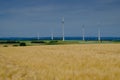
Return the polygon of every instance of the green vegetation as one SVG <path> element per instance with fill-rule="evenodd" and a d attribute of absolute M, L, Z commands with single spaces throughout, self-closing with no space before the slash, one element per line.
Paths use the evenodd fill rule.
<path fill-rule="evenodd" d="M 116 43 L 120 43 L 120 40 L 115 40 L 117 41 L 113 40 L 112 42 Z"/>
<path fill-rule="evenodd" d="M 47 43 L 44 41 L 40 41 L 42 40 L 37 41 L 39 40 L 33 40 L 35 41 L 31 41 L 31 43 Z"/>
<path fill-rule="evenodd" d="M 15 47 L 20 46 L 17 44 L 12 45 Z"/>
<path fill-rule="evenodd" d="M 49 45 L 54 45 L 59 44 L 57 40 L 52 40 L 47 43 Z"/>
<path fill-rule="evenodd" d="M 20 43 L 20 46 L 26 46 L 26 44 L 27 43 L 24 42 Z"/>
<path fill-rule="evenodd" d="M 8 47 L 8 45 L 11 45 L 15 47 L 18 46 L 34 46 L 39 45 L 37 46 L 42 45 L 60 45 L 73 44 L 103 44 L 114 43 L 118 44 L 116 43 L 120 43 L 120 40 L 114 41 L 89 41 L 75 40 L 64 40 L 66 41 L 58 40 L 39 40 L 25 41 L 15 41 L 11 40 L 13 41 L 9 40 L 8 41 L 6 40 L 0 40 L 0 44 L 4 46 L 4 47 Z"/>
<path fill-rule="evenodd" d="M 2 40 L 1 39 L 0 44 L 12 44 L 19 43 L 19 41 L 9 40 Z"/>

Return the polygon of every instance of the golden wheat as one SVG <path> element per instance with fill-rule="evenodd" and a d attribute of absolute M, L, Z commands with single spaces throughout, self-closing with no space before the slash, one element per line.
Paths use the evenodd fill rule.
<path fill-rule="evenodd" d="M 38 46 L 18 47 L 0 47 L 0 80 L 120 80 L 120 44 L 85 44 L 81 45 L 52 45 Z"/>

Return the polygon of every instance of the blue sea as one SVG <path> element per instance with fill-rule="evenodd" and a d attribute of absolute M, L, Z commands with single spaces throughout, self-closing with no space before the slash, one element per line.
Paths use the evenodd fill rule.
<path fill-rule="evenodd" d="M 37 40 L 37 37 L 28 37 L 30 38 L 22 37 L 9 37 L 5 38 L 0 38 L 0 40 Z M 120 41 L 120 37 L 101 37 L 101 40 L 110 41 Z M 65 40 L 82 40 L 82 37 L 65 37 Z M 90 41 L 91 40 L 98 40 L 98 38 L 96 37 L 85 37 L 85 40 L 89 41 L 88 40 Z M 51 40 L 51 37 L 40 37 L 39 40 Z M 62 37 L 54 37 L 54 40 L 62 40 Z"/>

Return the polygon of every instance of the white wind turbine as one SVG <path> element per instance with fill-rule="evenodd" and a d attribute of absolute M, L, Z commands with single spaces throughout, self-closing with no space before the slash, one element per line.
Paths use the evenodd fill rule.
<path fill-rule="evenodd" d="M 39 33 L 37 33 L 37 38 L 39 41 Z"/>
<path fill-rule="evenodd" d="M 54 34 L 52 32 L 51 34 L 51 40 L 55 39 L 54 38 Z"/>
<path fill-rule="evenodd" d="M 82 40 L 85 41 L 85 32 L 84 25 L 82 25 Z"/>
<path fill-rule="evenodd" d="M 100 23 L 98 25 L 98 41 L 101 41 L 101 34 Z"/>
<path fill-rule="evenodd" d="M 64 36 L 65 38 L 64 33 L 64 18 L 63 16 L 62 23 L 62 38 L 63 42 L 65 40 Z"/>

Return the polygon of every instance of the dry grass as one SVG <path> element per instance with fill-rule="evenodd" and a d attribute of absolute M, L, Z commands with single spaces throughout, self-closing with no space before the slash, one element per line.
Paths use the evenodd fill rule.
<path fill-rule="evenodd" d="M 120 80 L 120 44 L 85 44 L 81 45 L 52 45 L 38 46 L 20 47 L 0 47 L 0 80 Z"/>

